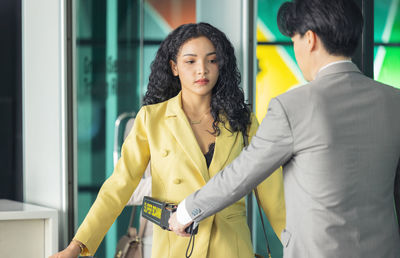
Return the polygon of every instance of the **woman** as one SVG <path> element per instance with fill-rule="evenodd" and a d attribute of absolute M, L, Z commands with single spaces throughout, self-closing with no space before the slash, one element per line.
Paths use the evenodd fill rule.
<path fill-rule="evenodd" d="M 182 199 L 202 186 L 214 175 L 233 160 L 240 152 L 244 145 L 242 131 L 250 137 L 255 134 L 258 124 L 256 119 L 245 103 L 243 93 L 239 87 L 240 78 L 232 45 L 223 33 L 207 23 L 182 25 L 169 34 L 162 43 L 152 64 L 147 93 L 144 99 L 144 105 L 138 113 L 133 129 L 124 142 L 121 158 L 116 166 L 113 174 L 103 185 L 96 200 L 69 246 L 56 257 L 76 257 L 80 252 L 84 255 L 93 255 L 107 231 L 124 207 L 141 178 L 150 159 L 152 182 L 152 198 L 178 204 Z M 243 199 L 200 223 L 192 257 L 254 257 L 246 218 L 245 201 Z M 262 200 L 264 209 L 275 231 L 279 234 L 284 227 L 285 215 L 283 196 L 282 176 L 279 171 L 275 176 L 267 180 L 260 188 L 261 196 L 268 196 Z M 189 239 L 179 237 L 154 225 L 152 257 L 184 257 Z"/>

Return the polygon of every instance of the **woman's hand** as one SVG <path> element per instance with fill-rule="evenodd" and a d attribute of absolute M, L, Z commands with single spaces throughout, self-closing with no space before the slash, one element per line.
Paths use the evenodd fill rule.
<path fill-rule="evenodd" d="M 72 241 L 67 248 L 49 257 L 50 258 L 77 258 L 79 255 L 81 250 L 80 247 L 79 243 L 75 241 Z"/>

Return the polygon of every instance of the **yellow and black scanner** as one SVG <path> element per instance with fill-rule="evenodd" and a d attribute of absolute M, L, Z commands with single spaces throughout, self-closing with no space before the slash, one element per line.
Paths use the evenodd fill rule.
<path fill-rule="evenodd" d="M 165 230 L 169 230 L 169 225 L 168 221 L 173 212 L 175 212 L 178 206 L 175 204 L 165 202 L 161 202 L 155 199 L 148 196 L 145 196 L 143 200 L 142 209 L 142 216 L 153 223 L 159 226 Z M 193 222 L 189 227 L 185 229 L 186 233 L 193 235 L 197 233 L 198 229 L 197 225 L 193 231 Z"/>

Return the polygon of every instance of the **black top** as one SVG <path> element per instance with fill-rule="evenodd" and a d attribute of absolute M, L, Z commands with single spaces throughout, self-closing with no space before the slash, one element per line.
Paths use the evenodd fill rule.
<path fill-rule="evenodd" d="M 208 152 L 204 154 L 206 161 L 207 167 L 208 169 L 210 165 L 213 157 L 215 147 L 215 143 L 214 142 L 209 145 Z"/>

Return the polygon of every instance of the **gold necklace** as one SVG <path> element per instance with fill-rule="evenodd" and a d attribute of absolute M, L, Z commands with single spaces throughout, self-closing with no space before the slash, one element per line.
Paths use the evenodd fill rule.
<path fill-rule="evenodd" d="M 188 115 L 188 117 L 190 124 L 193 125 L 200 124 L 205 116 L 205 115 L 209 113 L 209 111 L 205 112 L 207 113 L 204 113 L 200 119 L 201 120 L 194 121 L 196 120 L 191 120 L 189 117 Z"/>

